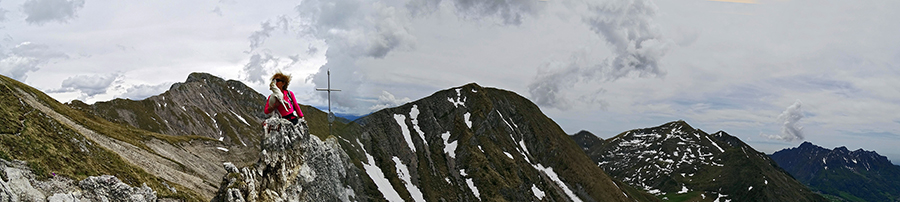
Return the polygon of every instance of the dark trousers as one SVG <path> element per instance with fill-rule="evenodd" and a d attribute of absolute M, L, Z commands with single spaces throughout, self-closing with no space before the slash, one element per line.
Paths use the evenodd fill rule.
<path fill-rule="evenodd" d="M 299 118 L 296 116 L 292 114 L 290 114 L 288 115 L 281 117 L 288 120 L 293 124 L 296 125 L 299 123 Z"/>

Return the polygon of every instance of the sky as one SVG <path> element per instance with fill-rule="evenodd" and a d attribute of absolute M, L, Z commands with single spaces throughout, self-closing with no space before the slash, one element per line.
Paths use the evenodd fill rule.
<path fill-rule="evenodd" d="M 0 0 L 0 73 L 40 89 L 63 103 L 76 99 L 90 103 L 120 98 L 138 100 L 164 92 L 174 83 L 183 82 L 190 72 L 206 72 L 223 78 L 241 81 L 265 95 L 270 75 L 278 71 L 293 75 L 289 89 L 298 94 L 298 101 L 324 109 L 327 104 L 326 94 L 313 89 L 327 87 L 327 71 L 331 71 L 331 87 L 343 90 L 332 94 L 332 108 L 338 113 L 360 115 L 423 98 L 435 92 L 475 82 L 482 86 L 512 90 L 536 103 L 569 134 L 585 129 L 605 139 L 631 129 L 656 126 L 679 119 L 710 133 L 721 130 L 738 137 L 760 151 L 770 153 L 808 141 L 824 147 L 874 150 L 900 164 L 900 73 L 900 23 L 890 19 L 900 19 L 900 1 L 890 0 L 677 0 L 368 0 L 240 1 L 236 0 L 186 1 Z"/>

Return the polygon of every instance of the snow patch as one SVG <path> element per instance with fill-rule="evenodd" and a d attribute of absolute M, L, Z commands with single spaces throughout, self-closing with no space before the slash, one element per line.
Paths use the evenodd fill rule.
<path fill-rule="evenodd" d="M 724 152 L 724 150 L 707 136 L 705 137 L 717 148 L 722 152 Z"/>
<path fill-rule="evenodd" d="M 523 140 L 521 140 L 518 142 L 521 147 L 524 151 L 526 153 L 529 155 L 530 155 L 530 153 L 524 142 L 524 138 Z"/>
<path fill-rule="evenodd" d="M 504 154 L 511 159 L 514 159 L 512 155 L 509 153 L 505 151 L 504 150 Z"/>
<path fill-rule="evenodd" d="M 416 152 L 416 150 L 414 144 L 410 135 L 411 135 L 409 130 L 406 124 L 405 123 L 406 116 L 401 114 L 396 114 L 395 113 L 394 118 L 400 127 L 404 138 L 412 152 Z"/>
<path fill-rule="evenodd" d="M 457 107 L 461 106 L 466 107 L 465 102 L 466 98 L 462 97 L 461 94 L 460 89 L 456 89 L 457 93 L 457 97 L 455 100 L 452 98 L 447 97 L 448 101 L 452 104 L 456 107 Z"/>
<path fill-rule="evenodd" d="M 720 193 L 718 193 L 718 197 L 716 198 L 715 202 L 719 202 L 721 198 L 723 201 L 724 202 L 729 202 L 732 200 L 730 199 L 725 199 L 722 197 L 727 197 L 727 195 L 724 195 Z"/>
<path fill-rule="evenodd" d="M 226 152 L 230 151 L 226 148 L 220 147 L 218 147 L 216 148 L 225 152 Z"/>
<path fill-rule="evenodd" d="M 683 194 L 688 192 L 689 190 L 686 186 L 682 185 L 682 187 L 681 191 L 677 192 L 677 194 Z"/>
<path fill-rule="evenodd" d="M 233 111 L 230 112 L 233 114 L 240 120 L 244 123 L 249 126 L 250 124 L 241 116 L 237 114 Z"/>
<path fill-rule="evenodd" d="M 470 118 L 471 114 L 468 112 L 467 111 L 464 115 L 464 119 L 467 126 L 467 127 L 471 129 L 472 125 L 472 121 L 471 123 Z"/>
<path fill-rule="evenodd" d="M 582 202 L 582 200 L 576 196 L 572 190 L 558 177 L 557 173 L 554 172 L 552 167 L 544 167 L 540 164 L 536 164 L 538 165 L 533 165 L 535 169 L 536 169 L 543 172 L 562 188 L 564 192 L 572 201 L 577 202 Z"/>
<path fill-rule="evenodd" d="M 537 186 L 533 184 L 532 188 L 531 188 L 533 193 L 535 197 L 539 198 L 541 201 L 545 197 L 545 193 L 541 190 L 536 187 Z"/>
<path fill-rule="evenodd" d="M 764 184 L 768 184 L 768 181 L 766 180 L 764 180 Z"/>
<path fill-rule="evenodd" d="M 404 201 L 397 191 L 393 189 L 392 185 L 385 176 L 381 168 L 375 165 L 374 157 L 368 154 L 359 140 L 356 140 L 359 145 L 363 150 L 369 162 L 363 164 L 365 170 L 370 177 L 376 185 L 378 189 L 384 196 L 388 201 L 397 201 L 402 202 Z"/>
<path fill-rule="evenodd" d="M 419 110 L 417 109 L 417 105 L 413 105 L 413 106 L 410 112 L 411 122 L 413 123 L 413 127 L 416 131 L 422 140 L 425 145 L 426 149 L 428 146 L 428 141 L 426 141 L 424 134 L 425 134 L 420 128 L 418 125 L 418 122 L 417 117 L 419 113 Z"/>
<path fill-rule="evenodd" d="M 479 191 L 478 190 L 474 183 L 472 178 L 466 179 L 466 181 L 467 184 L 470 188 L 475 196 L 480 200 L 481 200 Z"/>
<path fill-rule="evenodd" d="M 443 139 L 445 147 L 444 146 L 444 151 L 451 157 L 455 159 L 456 158 L 455 151 L 456 150 L 458 145 L 458 141 L 450 141 L 450 137 L 451 135 L 449 131 L 442 134 L 441 133 L 441 138 Z"/>
<path fill-rule="evenodd" d="M 753 186 L 750 186 L 748 189 L 748 191 L 752 190 L 753 188 Z"/>
<path fill-rule="evenodd" d="M 422 193 L 420 189 L 411 182 L 411 176 L 409 172 L 408 167 L 404 164 L 401 161 L 398 157 L 394 156 L 392 159 L 395 163 L 397 171 L 398 177 L 402 180 L 411 196 L 416 202 L 423 202 L 425 201 Z"/>

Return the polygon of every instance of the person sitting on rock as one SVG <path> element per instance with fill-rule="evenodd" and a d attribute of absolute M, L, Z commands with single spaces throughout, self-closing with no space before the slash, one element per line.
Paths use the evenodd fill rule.
<path fill-rule="evenodd" d="M 272 94 L 268 98 L 264 110 L 265 114 L 273 113 L 277 108 L 278 113 L 277 115 L 292 122 L 296 126 L 304 116 L 299 105 L 297 103 L 293 92 L 287 90 L 291 77 L 280 72 L 278 72 L 273 75 L 270 84 L 270 90 L 272 90 Z"/>

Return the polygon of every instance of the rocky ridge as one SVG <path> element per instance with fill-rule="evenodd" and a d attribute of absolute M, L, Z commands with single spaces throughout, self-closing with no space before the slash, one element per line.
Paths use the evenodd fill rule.
<path fill-rule="evenodd" d="M 843 146 L 832 149 L 827 149 L 808 142 L 804 142 L 796 148 L 783 149 L 772 154 L 771 158 L 799 181 L 808 185 L 815 190 L 851 201 L 900 201 L 900 166 L 894 165 L 885 157 L 873 151 L 859 149 L 852 151 Z"/>
<path fill-rule="evenodd" d="M 592 140 L 603 142 L 595 144 L 585 151 L 612 177 L 654 194 L 663 199 L 676 198 L 694 200 L 775 201 L 825 201 L 822 197 L 816 195 L 785 172 L 763 153 L 757 151 L 737 138 L 722 131 L 711 134 L 693 128 L 684 121 L 674 121 L 657 127 L 631 130 L 606 140 Z"/>
<path fill-rule="evenodd" d="M 225 176 L 216 197 L 213 201 L 226 201 L 230 202 L 245 201 L 249 202 L 258 201 L 368 201 L 366 196 L 359 196 L 355 195 L 364 188 L 357 173 L 359 172 L 333 136 L 323 141 L 315 136 L 310 136 L 308 132 L 301 127 L 295 126 L 286 120 L 278 118 L 272 118 L 265 121 L 265 135 L 262 141 L 262 151 L 259 155 L 260 159 L 256 164 L 240 168 L 229 162 L 223 165 L 228 172 Z"/>
<path fill-rule="evenodd" d="M 191 73 L 184 82 L 173 84 L 167 92 L 140 100 L 119 99 L 103 102 L 99 102 L 89 105 L 77 100 L 66 104 L 71 107 L 101 117 L 112 122 L 127 125 L 144 130 L 168 135 L 190 137 L 203 137 L 219 141 L 217 147 L 223 148 L 224 154 L 211 154 L 217 158 L 223 157 L 238 163 L 249 163 L 255 161 L 255 155 L 258 151 L 258 144 L 259 138 L 262 134 L 261 122 L 266 118 L 261 103 L 265 103 L 265 97 L 239 81 L 233 80 L 225 80 L 207 73 Z"/>

